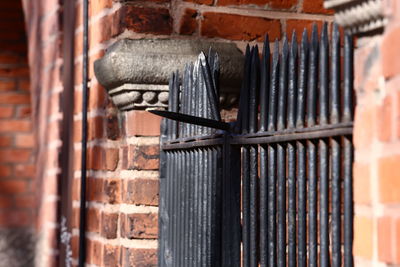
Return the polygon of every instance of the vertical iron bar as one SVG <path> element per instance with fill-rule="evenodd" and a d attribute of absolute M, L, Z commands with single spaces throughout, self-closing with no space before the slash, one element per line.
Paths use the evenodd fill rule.
<path fill-rule="evenodd" d="M 297 150 L 298 164 L 297 168 L 298 188 L 298 267 L 305 267 L 307 263 L 307 248 L 306 244 L 307 236 L 307 232 L 306 213 L 307 215 L 306 206 L 307 201 L 306 196 L 307 189 L 306 180 L 306 152 L 304 143 L 298 140 L 297 145 Z"/>
<path fill-rule="evenodd" d="M 283 267 L 286 266 L 286 157 L 285 148 L 283 144 L 277 144 L 277 206 L 277 253 L 277 266 Z"/>
<path fill-rule="evenodd" d="M 268 267 L 276 267 L 276 187 L 275 183 L 276 179 L 276 149 L 273 145 L 269 145 L 268 148 L 268 222 L 267 226 L 268 232 L 268 251 L 269 255 L 268 260 Z"/>
<path fill-rule="evenodd" d="M 333 29 L 331 45 L 332 49 L 331 58 L 331 76 L 330 99 L 330 123 L 335 124 L 339 122 L 340 114 L 339 115 L 340 105 L 340 98 L 339 94 L 340 90 L 340 35 L 339 30 L 337 24 L 333 24 Z"/>
<path fill-rule="evenodd" d="M 193 203 L 194 209 L 193 215 L 194 219 L 193 224 L 193 262 L 192 266 L 199 266 L 199 252 L 198 254 L 199 246 L 199 241 L 198 237 L 199 233 L 198 223 L 199 219 L 199 214 L 200 192 L 201 191 L 200 184 L 200 166 L 199 161 L 201 160 L 200 155 L 200 150 L 195 149 L 195 161 L 196 163 L 194 167 L 195 171 L 194 184 L 194 199 Z"/>
<path fill-rule="evenodd" d="M 299 69 L 299 78 L 297 95 L 296 116 L 296 128 L 300 128 L 304 127 L 305 111 L 306 104 L 307 84 L 308 70 L 307 72 L 308 60 L 308 36 L 306 28 L 302 35 L 302 40 L 300 48 Z"/>
<path fill-rule="evenodd" d="M 353 117 L 353 79 L 353 41 L 352 37 L 350 33 L 346 33 L 344 37 L 344 81 L 343 114 L 343 122 L 348 122 L 352 121 Z"/>
<path fill-rule="evenodd" d="M 192 72 L 193 81 L 192 81 L 194 89 L 194 103 L 193 108 L 194 106 L 194 110 L 193 114 L 198 117 L 200 116 L 200 96 L 198 78 L 199 69 L 199 65 L 197 61 L 195 61 L 193 68 L 193 74 Z M 199 126 L 195 125 L 193 125 L 193 135 L 196 136 L 200 134 L 199 131 Z"/>
<path fill-rule="evenodd" d="M 269 39 L 267 34 L 265 37 L 263 50 L 260 71 L 261 69 L 260 80 L 260 127 L 259 132 L 263 132 L 267 130 L 267 120 L 269 89 L 269 75 L 270 69 L 269 71 L 270 60 L 270 56 Z"/>
<path fill-rule="evenodd" d="M 286 266 L 286 156 L 284 144 L 277 144 L 277 216 L 277 266 Z M 280 63 L 280 70 L 277 113 L 277 130 L 282 130 L 286 127 L 287 113 L 287 68 L 289 48 L 287 38 L 284 37 Z"/>
<path fill-rule="evenodd" d="M 249 167 L 250 151 L 249 146 L 243 146 L 242 151 L 242 205 L 243 213 L 242 211 L 243 217 L 242 226 L 243 254 L 243 266 L 246 267 L 250 266 L 250 218 L 250 188 L 250 165 Z"/>
<path fill-rule="evenodd" d="M 210 109 L 210 114 L 211 115 L 206 118 L 211 118 L 215 120 L 220 121 L 221 119 L 218 107 L 218 101 L 217 97 L 216 90 L 214 87 L 214 83 L 212 79 L 212 76 L 209 64 L 208 63 L 203 52 L 200 54 L 201 72 L 203 76 L 205 82 L 205 86 L 206 94 L 208 102 Z"/>
<path fill-rule="evenodd" d="M 87 157 L 87 143 L 88 125 L 87 121 L 88 99 L 88 64 L 89 42 L 88 35 L 89 31 L 88 26 L 89 15 L 88 14 L 89 4 L 89 0 L 83 0 L 83 44 L 82 67 L 82 125 L 81 162 L 80 204 L 79 237 L 79 257 L 78 261 L 80 267 L 84 267 L 86 259 L 86 220 L 87 216 L 86 211 L 86 199 Z"/>
<path fill-rule="evenodd" d="M 352 189 L 353 183 L 352 174 L 353 150 L 351 141 L 350 137 L 347 136 L 343 138 L 344 140 L 344 154 L 343 158 L 344 164 L 344 173 L 343 171 L 344 179 L 344 241 L 344 267 L 353 267 L 352 245 L 353 247 L 353 187 Z"/>
<path fill-rule="evenodd" d="M 281 53 L 280 67 L 279 82 L 278 101 L 277 116 L 277 130 L 282 130 L 286 128 L 287 112 L 287 91 L 288 77 L 287 73 L 288 65 L 288 54 L 289 52 L 288 41 L 285 35 L 283 42 L 283 45 Z"/>
<path fill-rule="evenodd" d="M 308 239 L 309 261 L 309 266 L 317 266 L 317 258 L 318 254 L 317 250 L 318 248 L 317 241 L 318 243 L 317 236 L 317 177 L 316 172 L 317 154 L 315 142 L 310 140 L 307 141 L 307 145 L 308 181 L 309 181 L 308 188 Z"/>
<path fill-rule="evenodd" d="M 329 256 L 329 187 L 328 174 L 329 170 L 328 159 L 328 149 L 327 145 L 326 140 L 319 140 L 319 168 L 320 190 L 320 212 L 319 216 L 320 222 L 320 266 L 325 267 L 329 266 L 330 261 Z"/>
<path fill-rule="evenodd" d="M 267 220 L 268 204 L 267 185 L 268 187 L 267 178 L 267 148 L 264 146 L 260 146 L 260 216 L 260 267 L 266 267 L 268 262 L 268 254 L 267 231 Z M 267 34 L 265 37 L 261 63 L 260 86 L 260 127 L 259 131 L 263 132 L 267 130 L 267 126 L 269 87 L 269 78 L 270 72 L 269 68 L 270 60 L 270 56 L 269 39 Z"/>
<path fill-rule="evenodd" d="M 328 34 L 327 25 L 325 22 L 321 33 L 320 49 L 319 52 L 319 125 L 326 125 L 328 122 L 328 96 L 329 92 L 328 85 L 328 63 L 329 59 L 328 58 L 329 54 L 328 45 Z"/>
<path fill-rule="evenodd" d="M 293 31 L 291 44 L 289 53 L 288 86 L 288 100 L 287 107 L 288 111 L 287 122 L 287 128 L 295 128 L 296 112 L 297 87 L 297 40 L 297 36 L 295 31 Z"/>
<path fill-rule="evenodd" d="M 317 266 L 318 249 L 317 230 L 317 179 L 316 170 L 317 156 L 316 145 L 312 140 L 307 141 L 308 179 L 309 183 L 308 188 L 308 234 L 309 266 Z M 316 24 L 314 24 L 311 36 L 311 40 L 309 56 L 310 57 L 309 66 L 309 72 L 307 102 L 307 127 L 311 127 L 315 125 L 316 121 L 317 93 L 317 79 L 318 71 L 317 73 L 318 63 L 318 33 Z"/>
<path fill-rule="evenodd" d="M 196 163 L 194 159 L 195 157 L 195 151 L 190 149 L 189 154 L 189 173 L 188 182 L 189 180 L 188 189 L 189 194 L 188 197 L 188 208 L 187 210 L 189 218 L 188 219 L 188 236 L 187 243 L 188 241 L 187 247 L 188 245 L 187 263 L 186 263 L 188 267 L 191 267 L 193 262 L 193 244 L 194 246 L 193 233 L 194 228 L 193 226 L 195 218 L 193 215 L 194 211 L 194 203 L 193 205 L 194 200 L 195 188 L 194 190 L 195 180 L 195 165 L 197 165 L 197 161 Z"/>
<path fill-rule="evenodd" d="M 306 194 L 307 190 L 306 179 L 306 154 L 304 142 L 297 141 L 297 159 L 298 163 L 297 170 L 298 200 L 298 247 L 297 251 L 298 257 L 298 267 L 305 267 L 307 263 L 307 248 L 306 244 L 307 238 L 306 207 L 307 199 Z M 296 118 L 296 127 L 300 128 L 304 127 L 307 87 L 307 81 L 308 73 L 307 69 L 308 63 L 308 36 L 306 28 L 302 35 L 302 40 L 300 48 L 299 67 L 299 79 L 297 95 Z"/>
<path fill-rule="evenodd" d="M 328 159 L 328 149 L 326 141 L 321 139 L 319 142 L 319 170 L 320 192 L 320 215 L 319 213 L 320 223 L 320 266 L 325 267 L 329 266 L 330 261 L 329 254 L 329 181 L 328 174 L 329 170 Z M 320 45 L 319 68 L 319 125 L 326 125 L 328 122 L 328 39 L 327 24 L 325 23 L 322 30 Z"/>
<path fill-rule="evenodd" d="M 341 181 L 340 176 L 341 170 L 340 161 L 341 161 L 339 140 L 332 138 L 331 141 L 331 169 L 332 191 L 332 266 L 337 267 L 341 266 L 342 257 L 341 252 Z"/>
<path fill-rule="evenodd" d="M 353 266 L 352 248 L 353 242 L 353 205 L 352 172 L 352 162 L 353 162 L 351 137 L 346 136 L 344 139 L 344 154 L 343 158 L 344 162 L 344 173 L 343 171 L 344 179 L 344 266 L 348 267 Z M 353 44 L 353 40 L 350 33 L 346 33 L 344 39 L 344 77 L 343 122 L 347 122 L 352 121 L 353 117 Z"/>
<path fill-rule="evenodd" d="M 275 40 L 274 47 L 272 63 L 271 75 L 270 82 L 269 101 L 268 120 L 268 131 L 272 131 L 276 130 L 276 119 L 277 97 L 278 90 L 279 76 L 279 44 L 278 40 Z"/>
<path fill-rule="evenodd" d="M 257 215 L 258 205 L 257 193 L 258 159 L 258 155 L 257 146 L 250 146 L 250 201 L 249 205 L 250 213 L 250 251 L 251 255 L 250 262 L 250 266 L 258 266 L 258 252 L 257 241 L 258 219 Z M 257 130 L 258 107 L 259 83 L 259 55 L 258 46 L 255 46 L 253 53 L 251 68 L 251 75 L 249 97 L 249 132 L 254 134 Z"/>
<path fill-rule="evenodd" d="M 179 77 L 179 73 L 180 72 L 176 71 L 174 77 L 173 85 L 174 89 L 173 87 L 172 104 L 172 111 L 177 112 L 179 111 L 179 96 L 180 92 Z M 178 123 L 175 121 L 171 121 L 172 140 L 178 137 L 178 129 L 180 132 L 180 129 L 178 127 Z"/>
<path fill-rule="evenodd" d="M 166 228 L 168 224 L 166 210 L 167 212 L 166 199 L 166 185 L 168 170 L 168 166 L 169 161 L 168 156 L 168 152 L 162 151 L 160 148 L 160 162 L 159 195 L 159 209 L 160 211 L 158 221 L 159 228 L 158 231 L 159 246 L 158 253 L 158 261 L 162 267 L 166 265 L 164 260 L 166 247 L 165 244 L 166 240 Z M 160 127 L 160 139 L 161 145 L 167 138 L 167 128 L 166 119 L 162 119 Z"/>
<path fill-rule="evenodd" d="M 315 125 L 316 121 L 316 116 L 317 94 L 317 80 L 318 70 L 317 72 L 318 66 L 318 33 L 316 24 L 314 24 L 311 36 L 311 41 L 310 45 L 309 56 L 310 60 L 309 61 L 308 82 L 307 106 L 306 104 L 307 110 L 307 127 L 311 127 Z"/>
<path fill-rule="evenodd" d="M 246 47 L 245 58 L 244 73 L 240 92 L 239 109 L 235 131 L 238 133 L 247 133 L 248 123 L 248 100 L 249 102 L 248 95 L 248 83 L 250 72 L 251 57 L 250 48 L 248 44 Z"/>
<path fill-rule="evenodd" d="M 287 143 L 288 171 L 288 240 L 288 267 L 296 267 L 296 153 L 295 148 L 293 143 Z M 295 128 L 296 112 L 297 82 L 297 42 L 296 33 L 294 30 L 292 37 L 291 45 L 289 53 L 289 70 L 288 93 L 288 117 L 287 124 L 288 128 Z"/>
<path fill-rule="evenodd" d="M 293 143 L 287 143 L 288 163 L 288 264 L 286 264 L 290 267 L 296 267 L 296 153 L 295 148 Z"/>

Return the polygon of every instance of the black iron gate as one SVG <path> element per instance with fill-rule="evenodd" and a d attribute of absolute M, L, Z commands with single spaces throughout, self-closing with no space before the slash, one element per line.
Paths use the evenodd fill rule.
<path fill-rule="evenodd" d="M 353 76 L 353 41 L 350 35 L 345 35 L 342 50 L 338 28 L 333 26 L 331 42 L 328 42 L 327 24 L 323 26 L 319 40 L 316 25 L 309 40 L 305 29 L 299 49 L 294 32 L 290 45 L 285 38 L 280 53 L 278 40 L 274 45 L 271 55 L 267 36 L 260 59 L 257 47 L 247 48 L 244 74 L 237 121 L 230 124 L 221 122 L 218 106 L 218 55 L 210 51 L 208 57 L 201 53 L 197 63 L 186 66 L 181 83 L 178 73 L 174 73 L 170 83 L 169 112 L 155 111 L 155 113 L 178 121 L 163 120 L 163 128 L 160 176 L 160 217 L 159 266 L 352 266 L 353 216 L 352 182 Z"/>

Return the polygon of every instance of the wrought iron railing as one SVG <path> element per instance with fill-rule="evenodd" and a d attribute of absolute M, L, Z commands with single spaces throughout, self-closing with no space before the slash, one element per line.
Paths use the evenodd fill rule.
<path fill-rule="evenodd" d="M 154 113 L 179 121 L 164 120 L 161 157 L 159 266 L 352 266 L 353 217 L 352 175 L 353 87 L 353 43 L 351 35 L 345 35 L 342 55 L 339 29 L 333 25 L 332 42 L 328 41 L 327 25 L 323 25 L 320 40 L 315 25 L 309 41 L 306 29 L 299 48 L 294 32 L 290 45 L 285 37 L 280 53 L 278 40 L 274 45 L 271 55 L 267 36 L 260 59 L 257 46 L 246 50 L 245 72 L 241 92 L 237 122 L 229 124 L 222 122 L 218 110 L 218 56 L 211 52 L 207 58 L 203 53 L 194 65 L 188 65 L 183 74 L 182 87 L 177 72 L 171 77 L 169 111 L 154 111 Z"/>

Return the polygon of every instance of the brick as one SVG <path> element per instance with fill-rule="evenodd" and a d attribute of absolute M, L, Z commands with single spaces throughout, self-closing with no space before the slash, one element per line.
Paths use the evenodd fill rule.
<path fill-rule="evenodd" d="M 293 7 L 297 4 L 297 0 L 219 0 L 217 4 L 222 6 L 233 5 L 256 5 L 261 6 L 263 7 L 267 5 L 269 7 L 279 9 L 289 9 Z"/>
<path fill-rule="evenodd" d="M 103 198 L 103 191 L 102 193 L 103 184 L 104 180 L 99 178 L 95 178 L 89 177 L 87 179 L 87 197 L 89 201 L 102 202 Z"/>
<path fill-rule="evenodd" d="M 129 147 L 128 156 L 128 167 L 129 169 L 150 170 L 158 169 L 159 167 L 159 146 L 157 145 L 139 146 L 130 145 Z"/>
<path fill-rule="evenodd" d="M 391 156 L 380 158 L 378 162 L 378 171 L 379 179 L 378 177 L 379 185 L 379 198 L 380 202 L 385 203 L 400 203 L 400 172 L 398 171 L 398 167 L 400 163 L 400 154 L 395 156 Z"/>
<path fill-rule="evenodd" d="M 6 209 L 11 208 L 13 204 L 12 200 L 13 199 L 8 196 L 0 196 L 0 209 Z"/>
<path fill-rule="evenodd" d="M 0 212 L 0 226 L 17 227 L 24 227 L 29 226 L 32 222 L 33 217 L 30 211 L 28 210 L 10 210 L 6 211 Z"/>
<path fill-rule="evenodd" d="M 35 209 L 37 206 L 36 199 L 33 194 L 32 195 L 28 195 L 18 196 L 15 197 L 15 206 L 18 208 L 24 208 Z"/>
<path fill-rule="evenodd" d="M 392 27 L 391 26 L 390 30 L 386 31 L 383 37 L 382 42 L 380 49 L 381 55 L 381 59 L 382 73 L 386 79 L 394 76 L 400 74 L 400 62 L 397 60 L 393 60 L 393 55 L 396 53 L 397 49 L 400 45 L 400 41 L 398 37 L 400 34 L 400 26 Z"/>
<path fill-rule="evenodd" d="M 110 179 L 112 178 L 108 179 L 103 183 L 103 188 L 102 192 L 104 193 L 105 197 L 104 201 L 111 204 L 119 203 L 121 199 L 121 181 L 118 179 Z"/>
<path fill-rule="evenodd" d="M 102 148 L 98 146 L 93 146 L 95 147 L 90 147 L 88 150 L 88 155 L 87 153 L 88 158 L 87 162 L 88 166 L 87 165 L 88 169 L 98 170 L 102 170 L 103 166 L 104 153 Z"/>
<path fill-rule="evenodd" d="M 15 137 L 15 144 L 17 147 L 30 148 L 34 147 L 35 141 L 33 134 L 17 134 Z"/>
<path fill-rule="evenodd" d="M 203 14 L 203 20 L 201 26 L 201 35 L 210 38 L 216 38 L 216 37 L 233 40 L 262 41 L 267 32 L 271 40 L 280 39 L 281 33 L 279 20 L 237 15 L 225 14 L 219 13 L 207 12 Z"/>
<path fill-rule="evenodd" d="M 198 27 L 198 23 L 196 17 L 197 19 L 198 14 L 196 10 L 187 8 L 189 9 L 187 9 L 185 10 L 180 22 L 179 31 L 180 34 L 186 35 L 190 35 L 196 32 L 196 31 Z"/>
<path fill-rule="evenodd" d="M 6 147 L 11 145 L 12 141 L 12 140 L 11 136 L 0 136 L 0 147 Z"/>
<path fill-rule="evenodd" d="M 355 216 L 354 223 L 354 246 L 353 251 L 355 256 L 361 257 L 367 259 L 372 259 L 373 243 L 373 223 L 371 218 L 363 217 L 359 216 Z"/>
<path fill-rule="evenodd" d="M 99 233 L 100 227 L 100 213 L 98 209 L 93 208 L 89 208 L 88 210 L 87 208 L 87 231 L 97 233 Z"/>
<path fill-rule="evenodd" d="M 119 150 L 117 149 L 112 148 L 109 148 L 105 149 L 105 158 L 106 170 L 110 170 L 111 171 L 116 169 L 118 165 L 119 159 Z"/>
<path fill-rule="evenodd" d="M 354 133 L 354 144 L 356 149 L 365 149 L 371 146 L 374 134 L 375 126 L 374 111 L 374 107 L 367 105 L 360 105 L 362 104 L 356 106 L 355 118 Z"/>
<path fill-rule="evenodd" d="M 156 249 L 152 249 L 130 248 L 123 248 L 122 261 L 122 267 L 129 267 L 133 266 L 140 267 L 156 267 L 157 265 L 157 251 Z"/>
<path fill-rule="evenodd" d="M 367 164 L 363 164 L 355 161 L 354 166 L 353 172 L 354 178 L 354 187 L 353 185 L 354 193 L 354 199 L 355 203 L 360 204 L 370 204 L 371 202 L 370 176 L 370 166 Z"/>
<path fill-rule="evenodd" d="M 107 139 L 114 140 L 116 140 L 120 138 L 120 129 L 118 117 L 115 115 L 108 114 L 106 120 L 106 125 Z"/>
<path fill-rule="evenodd" d="M 379 106 L 377 110 L 377 117 L 379 118 L 377 121 L 377 126 L 379 130 L 378 133 L 378 138 L 380 141 L 387 142 L 391 140 L 392 134 L 392 114 L 393 116 L 392 109 L 392 100 L 390 95 L 389 95 L 384 98 L 382 105 Z"/>
<path fill-rule="evenodd" d="M 26 66 L 22 66 L 18 65 L 19 66 L 11 67 L 0 67 L 0 77 L 8 78 L 23 77 L 29 77 L 29 68 L 26 64 Z"/>
<path fill-rule="evenodd" d="M 213 0 L 185 0 L 183 1 L 190 2 L 191 2 L 196 4 L 205 5 L 211 5 L 213 4 Z"/>
<path fill-rule="evenodd" d="M 90 93 L 88 109 L 89 110 L 105 109 L 109 101 L 108 94 L 107 94 L 105 89 L 98 83 L 94 83 L 90 88 Z M 103 56 L 104 54 L 104 50 L 101 50 L 96 58 L 97 59 Z M 92 55 L 90 58 L 90 65 L 93 66 L 94 57 Z"/>
<path fill-rule="evenodd" d="M 380 261 L 387 262 L 387 263 L 392 262 L 392 237 L 393 233 L 392 220 L 389 216 L 385 216 L 383 217 L 378 218 L 378 257 Z"/>
<path fill-rule="evenodd" d="M 29 118 L 30 120 L 31 116 L 31 107 L 27 105 L 26 106 L 22 106 L 20 104 L 17 108 L 16 114 L 16 118 Z"/>
<path fill-rule="evenodd" d="M 0 177 L 6 177 L 11 175 L 11 167 L 7 165 L 0 165 Z"/>
<path fill-rule="evenodd" d="M 12 149 L 1 149 L 0 152 L 0 158 L 4 160 L 1 161 L 6 162 L 14 163 L 17 162 L 27 162 L 30 158 L 32 154 L 31 150 L 25 149 L 20 149 L 14 148 Z"/>
<path fill-rule="evenodd" d="M 120 258 L 120 247 L 111 245 L 105 244 L 103 248 L 103 265 L 101 266 L 119 266 Z"/>
<path fill-rule="evenodd" d="M 113 239 L 117 238 L 118 220 L 119 215 L 116 213 L 102 213 L 101 220 L 101 235 L 106 238 L 109 239 Z"/>
<path fill-rule="evenodd" d="M 4 106 L 0 107 L 0 118 L 9 118 L 13 116 L 14 112 L 14 107 L 12 106 Z"/>
<path fill-rule="evenodd" d="M 18 180 L 1 180 L 0 183 L 0 193 L 5 194 L 15 194 L 22 193 L 26 192 L 28 188 L 28 184 L 26 181 Z"/>
<path fill-rule="evenodd" d="M 14 80 L 0 80 L 0 91 L 12 91 L 16 89 L 16 84 Z M 0 57 L 0 64 L 1 62 L 1 55 Z"/>
<path fill-rule="evenodd" d="M 304 0 L 303 5 L 303 12 L 306 13 L 311 13 L 326 14 L 330 14 L 328 15 L 334 14 L 334 10 L 329 10 L 324 8 L 323 5 L 323 0 Z"/>
<path fill-rule="evenodd" d="M 134 110 L 126 113 L 126 136 L 160 136 L 160 131 L 161 117 L 157 116 L 146 111 Z"/>
<path fill-rule="evenodd" d="M 316 24 L 318 28 L 318 32 L 321 32 L 321 27 L 322 29 L 323 22 L 319 21 L 304 20 L 290 19 L 286 21 L 286 33 L 289 39 L 291 39 L 291 38 L 293 31 L 296 31 L 297 39 L 299 42 L 302 38 L 302 34 L 305 28 L 308 32 L 309 37 L 310 35 L 312 30 L 313 24 Z"/>
<path fill-rule="evenodd" d="M 124 202 L 134 204 L 140 205 L 144 205 L 157 206 L 159 197 L 159 181 L 152 179 L 139 179 L 127 180 L 127 187 L 124 191 Z"/>
<path fill-rule="evenodd" d="M 87 239 L 87 259 L 88 263 L 94 264 L 100 266 L 101 264 L 102 259 L 103 255 L 103 246 L 101 242 L 94 240 Z"/>
<path fill-rule="evenodd" d="M 130 239 L 134 239 L 151 238 L 149 239 L 157 238 L 158 234 L 158 218 L 157 214 L 149 213 L 135 213 L 131 214 L 124 214 L 126 215 L 121 214 L 121 236 Z"/>
<path fill-rule="evenodd" d="M 0 94 L 0 104 L 29 104 L 30 102 L 30 97 L 28 94 L 12 93 L 2 93 L 4 94 Z M 1 73 L 0 75 L 1 77 Z"/>
<path fill-rule="evenodd" d="M 88 125 L 87 123 L 88 129 L 88 140 L 100 139 L 103 138 L 104 134 L 104 121 L 103 117 L 99 116 L 95 117 L 88 120 Z"/>
<path fill-rule="evenodd" d="M 138 7 L 136 6 L 125 5 L 118 11 L 118 22 L 113 23 L 116 29 L 113 30 L 113 35 L 119 34 L 125 30 L 130 30 L 139 33 L 145 33 L 161 35 L 170 35 L 172 32 L 172 18 L 169 13 L 169 9 L 161 8 Z"/>
<path fill-rule="evenodd" d="M 30 81 L 27 79 L 20 79 L 18 82 L 18 88 L 19 90 L 29 92 L 30 90 Z"/>
<path fill-rule="evenodd" d="M 15 164 L 14 167 L 14 174 L 16 177 L 23 178 L 32 177 L 35 175 L 36 169 L 36 165 L 34 164 Z"/>
<path fill-rule="evenodd" d="M 30 131 L 31 129 L 31 121 L 27 120 L 17 119 L 12 119 L 14 120 L 0 121 L 0 132 L 23 132 Z"/>

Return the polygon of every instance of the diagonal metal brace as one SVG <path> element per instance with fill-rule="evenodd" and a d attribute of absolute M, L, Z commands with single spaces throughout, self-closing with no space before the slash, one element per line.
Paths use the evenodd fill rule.
<path fill-rule="evenodd" d="M 187 123 L 218 129 L 227 131 L 231 131 L 231 125 L 228 123 L 223 122 L 215 120 L 198 117 L 175 112 L 159 110 L 148 110 L 149 112 L 159 116 L 163 117 L 177 121 Z"/>

